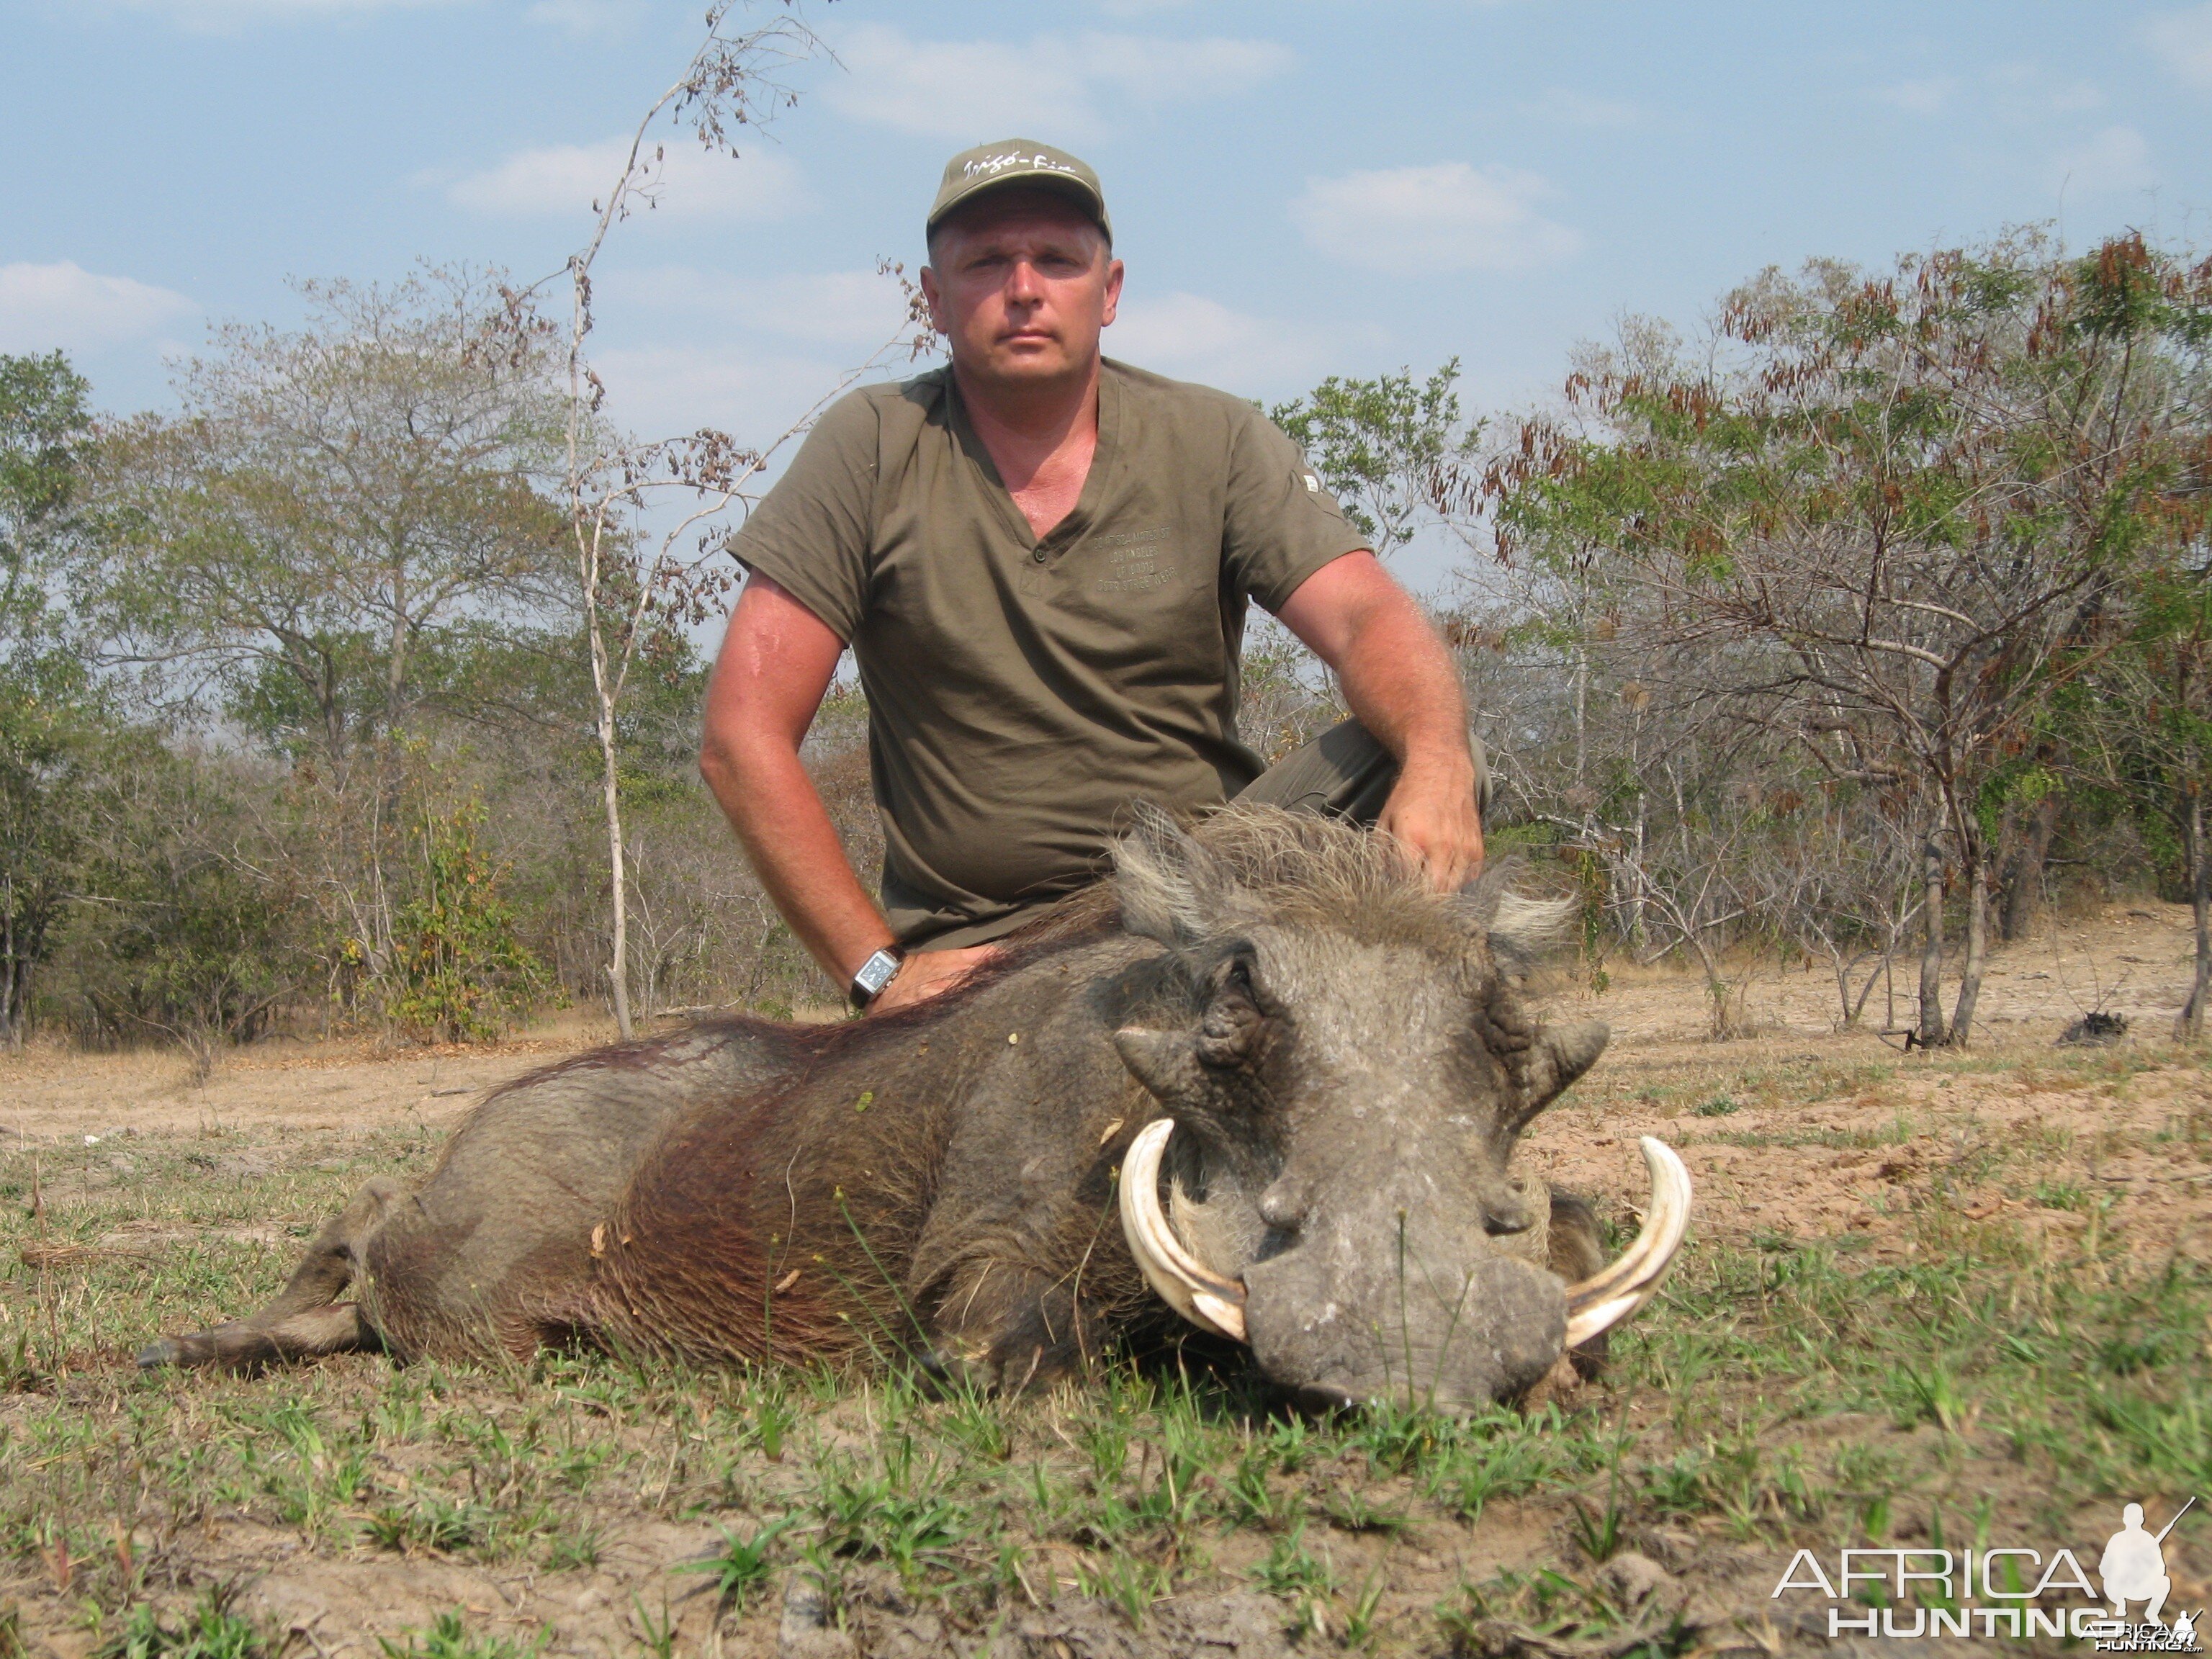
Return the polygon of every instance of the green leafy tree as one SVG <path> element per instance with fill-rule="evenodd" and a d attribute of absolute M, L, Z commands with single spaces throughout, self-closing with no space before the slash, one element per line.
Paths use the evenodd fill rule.
<path fill-rule="evenodd" d="M 2184 849 L 2184 868 L 2192 909 L 2195 964 L 2191 989 L 2175 1023 L 2176 1039 L 2193 1040 L 2203 1036 L 2208 998 L 2212 998 L 2212 848 L 2208 848 L 2204 797 L 2212 757 L 2212 588 L 2200 546 L 2190 562 L 2160 569 L 2148 588 L 2142 633 L 2146 667 L 2169 695 L 2148 700 L 2153 720 L 2142 729 L 2156 734 L 2166 805 L 2181 834 Z"/>
<path fill-rule="evenodd" d="M 2115 805 L 2140 825 L 2157 864 L 2189 896 L 2195 927 L 2195 975 L 2173 1029 L 2177 1041 L 2202 1036 L 2208 995 L 2212 995 L 2212 846 L 2209 846 L 2203 792 L 2212 779 L 2212 550 L 2204 546 L 2205 491 L 2184 487 L 2166 493 L 2165 503 L 2197 536 L 2179 538 L 2170 558 L 2154 560 L 2133 598 L 2126 639 L 2055 713 L 2073 762 L 2057 784 Z"/>
<path fill-rule="evenodd" d="M 501 331 L 495 283 L 466 271 L 429 270 L 390 286 L 302 282 L 310 317 L 299 331 L 231 325 L 178 375 L 179 416 L 141 417 L 112 431 L 103 447 L 101 503 L 110 548 L 99 600 L 119 662 L 158 671 L 157 689 L 179 696 L 234 695 L 264 672 L 285 675 L 315 718 L 325 762 L 341 764 L 403 732 L 422 697 L 421 656 L 449 629 L 511 623 L 557 609 L 559 512 L 544 495 L 558 464 L 561 408 L 550 354 Z"/>
<path fill-rule="evenodd" d="M 87 753 L 98 732 L 82 706 L 85 678 L 63 638 L 58 597 L 76 541 L 76 504 L 84 458 L 92 431 L 88 385 L 58 352 L 40 356 L 0 356 L 0 1043 L 21 1046 L 34 984 L 75 887 Z"/>
<path fill-rule="evenodd" d="M 1413 538 L 1425 523 L 1457 524 L 1449 505 L 1449 486 L 1480 442 L 1482 423 L 1464 416 L 1457 388 L 1460 368 L 1455 357 L 1417 383 L 1409 368 L 1366 380 L 1329 376 L 1305 396 L 1273 407 L 1269 416 L 1300 447 L 1355 526 L 1370 537 L 1377 555 L 1387 555 Z"/>

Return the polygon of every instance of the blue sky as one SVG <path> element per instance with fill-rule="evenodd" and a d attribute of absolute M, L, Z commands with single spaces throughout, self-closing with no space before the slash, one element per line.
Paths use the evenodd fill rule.
<path fill-rule="evenodd" d="M 1320 378 L 1462 358 L 1471 397 L 1486 408 L 1527 404 L 1558 383 L 1569 347 L 1635 311 L 1694 324 L 1724 289 L 1765 265 L 1822 254 L 1864 260 L 2051 220 L 2075 246 L 2124 226 L 2212 245 L 2212 3 L 1626 3 L 1626 0 L 1100 0 L 1058 5 L 835 0 L 804 11 L 842 60 L 796 70 L 800 101 L 735 163 L 678 149 L 659 210 L 618 228 L 602 263 L 600 362 L 619 416 L 648 434 L 712 423 L 754 440 L 778 430 L 891 329 L 896 295 L 871 273 L 878 257 L 919 261 L 922 214 L 945 155 L 968 143 L 1019 134 L 1073 148 L 1103 174 L 1130 279 L 1116 356 L 1271 400 Z M 165 356 L 193 349 L 211 321 L 296 317 L 288 276 L 398 276 L 419 258 L 499 264 L 526 278 L 558 269 L 614 166 L 610 147 L 680 68 L 698 37 L 700 0 L 0 0 L 0 351 L 68 348 L 112 410 L 161 404 Z"/>

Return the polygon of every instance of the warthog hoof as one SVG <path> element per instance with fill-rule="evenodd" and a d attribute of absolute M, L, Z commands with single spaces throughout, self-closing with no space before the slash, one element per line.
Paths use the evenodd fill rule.
<path fill-rule="evenodd" d="M 141 1370 L 149 1370 L 164 1368 L 180 1363 L 184 1357 L 183 1350 L 176 1341 L 168 1338 L 162 1338 L 140 1349 L 136 1357 L 136 1363 Z"/>

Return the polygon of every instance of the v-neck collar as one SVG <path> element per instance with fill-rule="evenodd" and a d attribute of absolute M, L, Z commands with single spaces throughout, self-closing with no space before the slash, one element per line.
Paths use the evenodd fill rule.
<path fill-rule="evenodd" d="M 1093 455 L 1077 501 L 1066 515 L 1040 538 L 1013 499 L 988 448 L 972 424 L 953 369 L 946 366 L 946 385 L 955 438 L 981 475 L 1008 527 L 1025 550 L 1058 551 L 1077 540 L 1095 520 L 1110 483 L 1109 472 L 1118 460 L 1121 392 L 1111 361 L 1102 359 L 1098 390 L 1097 429 Z"/>

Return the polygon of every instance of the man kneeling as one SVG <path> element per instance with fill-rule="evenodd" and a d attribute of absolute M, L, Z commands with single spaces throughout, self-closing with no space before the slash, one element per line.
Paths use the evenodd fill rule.
<path fill-rule="evenodd" d="M 1050 146 L 1015 139 L 955 156 L 931 211 L 922 288 L 951 364 L 904 384 L 863 387 L 834 405 L 731 546 L 752 574 L 734 611 L 708 690 L 701 768 L 795 934 L 858 1005 L 888 1010 L 954 985 L 1033 911 L 1104 873 L 1107 846 L 1139 799 L 1189 813 L 1237 799 L 1328 811 L 1390 832 L 1442 889 L 1457 886 L 1481 865 L 1483 767 L 1449 651 L 1281 432 L 1243 400 L 1104 360 L 1099 337 L 1114 319 L 1124 276 L 1097 174 Z M 1265 771 L 1236 734 L 1240 642 L 1255 599 L 1334 670 L 1355 716 Z M 879 908 L 863 889 L 799 761 L 799 745 L 848 644 L 869 702 L 872 776 L 886 840 Z"/>

